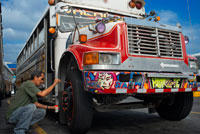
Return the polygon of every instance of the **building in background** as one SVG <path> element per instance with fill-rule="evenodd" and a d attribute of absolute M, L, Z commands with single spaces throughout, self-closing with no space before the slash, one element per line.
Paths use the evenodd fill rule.
<path fill-rule="evenodd" d="M 8 68 L 12 70 L 12 71 L 16 76 L 16 70 L 17 64 L 16 64 L 9 62 L 4 62 L 7 64 Z"/>
<path fill-rule="evenodd" d="M 6 89 L 5 96 L 7 97 L 11 96 L 11 92 L 15 91 L 14 90 L 15 79 L 15 75 L 11 69 L 10 69 L 6 63 L 4 63 L 3 77 L 5 81 L 5 91 Z"/>

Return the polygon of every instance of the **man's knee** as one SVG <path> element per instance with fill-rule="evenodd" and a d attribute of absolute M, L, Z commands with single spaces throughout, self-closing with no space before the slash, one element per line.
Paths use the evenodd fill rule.
<path fill-rule="evenodd" d="M 40 109 L 41 114 L 44 116 L 46 115 L 46 110 L 44 109 Z"/>
<path fill-rule="evenodd" d="M 36 105 L 34 104 L 28 104 L 26 107 L 32 111 L 35 111 L 36 109 Z"/>
<path fill-rule="evenodd" d="M 44 117 L 46 114 L 46 110 L 45 109 L 37 108 L 36 113 L 36 114 L 42 118 L 44 118 Z"/>

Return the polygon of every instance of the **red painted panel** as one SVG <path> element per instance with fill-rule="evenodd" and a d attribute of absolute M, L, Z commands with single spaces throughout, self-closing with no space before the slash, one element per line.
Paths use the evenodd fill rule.
<path fill-rule="evenodd" d="M 69 48 L 67 50 L 72 52 L 75 55 L 79 65 L 79 67 L 82 71 L 83 67 L 82 63 L 83 59 L 83 54 L 86 52 L 96 51 L 111 52 L 117 52 L 121 53 L 121 61 L 124 62 L 128 57 L 126 51 L 128 45 L 127 45 L 128 43 L 126 37 L 127 39 L 127 31 L 126 26 L 124 22 L 121 22 L 114 26 L 111 31 L 107 33 L 94 38 L 90 39 L 85 43 L 81 44 L 76 44 L 69 46 Z"/>
<path fill-rule="evenodd" d="M 184 36 L 182 33 L 181 36 L 182 48 L 184 61 L 188 66 L 189 64 L 189 62 L 188 57 L 186 52 L 186 48 Z"/>

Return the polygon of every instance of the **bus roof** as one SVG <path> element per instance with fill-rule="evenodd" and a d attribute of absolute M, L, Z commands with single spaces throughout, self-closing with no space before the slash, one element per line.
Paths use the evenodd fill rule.
<path fill-rule="evenodd" d="M 116 0 L 118 1 L 114 0 L 60 0 L 65 3 L 79 5 L 83 7 L 92 7 L 94 9 L 104 9 L 105 11 L 109 11 L 119 13 L 126 13 L 134 15 L 143 15 L 145 14 L 145 10 L 144 6 L 145 4 L 144 0 L 134 0 L 135 4 L 137 2 L 141 2 L 143 6 L 142 10 L 141 8 L 140 10 L 135 7 L 136 8 L 130 8 L 129 6 L 129 2 L 132 0 Z"/>

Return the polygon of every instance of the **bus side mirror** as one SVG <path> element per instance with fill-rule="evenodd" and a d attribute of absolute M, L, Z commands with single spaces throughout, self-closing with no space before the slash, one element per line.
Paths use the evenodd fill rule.
<path fill-rule="evenodd" d="M 97 26 L 93 24 L 89 24 L 88 27 L 89 31 L 92 31 L 95 35 L 97 32 L 95 26 Z"/>

